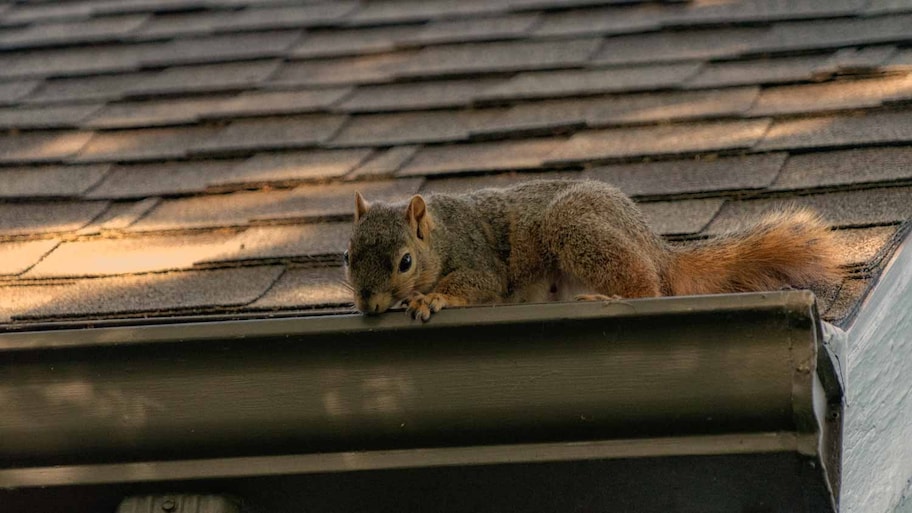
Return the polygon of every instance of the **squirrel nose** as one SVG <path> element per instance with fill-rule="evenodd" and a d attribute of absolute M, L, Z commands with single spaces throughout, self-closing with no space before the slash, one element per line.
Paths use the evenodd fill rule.
<path fill-rule="evenodd" d="M 392 301 L 392 299 L 389 293 L 380 292 L 378 293 L 370 294 L 368 299 L 367 297 L 364 302 L 366 306 L 366 312 L 372 314 L 377 314 L 385 312 L 389 307 Z"/>

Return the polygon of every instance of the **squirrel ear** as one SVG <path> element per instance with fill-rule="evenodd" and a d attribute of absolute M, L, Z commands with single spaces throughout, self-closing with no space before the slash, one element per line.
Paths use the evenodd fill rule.
<path fill-rule="evenodd" d="M 431 220 L 426 205 L 425 201 L 419 194 L 412 197 L 407 209 L 406 217 L 413 232 L 419 239 L 425 239 L 432 227 Z"/>
<path fill-rule="evenodd" d="M 360 219 L 367 211 L 369 209 L 370 205 L 363 197 L 359 192 L 355 192 L 355 215 L 354 217 L 356 224 Z"/>

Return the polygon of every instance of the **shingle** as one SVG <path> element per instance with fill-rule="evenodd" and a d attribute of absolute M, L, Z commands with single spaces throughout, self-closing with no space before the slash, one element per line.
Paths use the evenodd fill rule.
<path fill-rule="evenodd" d="M 289 52 L 292 58 L 320 58 L 353 55 L 391 51 L 396 48 L 397 42 L 415 34 L 421 28 L 414 26 L 394 26 L 358 29 L 337 29 L 318 32 L 310 32 Z"/>
<path fill-rule="evenodd" d="M 412 195 L 417 193 L 424 180 L 417 178 L 408 178 L 406 179 L 384 180 L 365 182 L 354 182 L 339 184 L 313 185 L 301 185 L 292 191 L 292 202 L 287 207 L 256 216 L 255 219 L 312 219 L 346 217 L 353 215 L 355 191 L 359 191 L 370 201 L 389 202 L 406 200 Z"/>
<path fill-rule="evenodd" d="M 627 34 L 659 30 L 669 14 L 669 9 L 653 5 L 639 5 L 637 6 L 620 8 L 616 7 L 583 9 L 544 14 L 533 32 L 537 36 L 611 35 Z"/>
<path fill-rule="evenodd" d="M 348 14 L 357 8 L 357 3 L 349 1 L 337 1 L 305 5 L 270 7 L 250 7 L 240 10 L 232 17 L 218 24 L 218 28 L 224 30 L 250 30 L 305 27 L 332 24 L 341 20 Z"/>
<path fill-rule="evenodd" d="M 32 235 L 40 233 L 50 233 L 74 231 L 86 225 L 107 208 L 108 203 L 103 201 L 94 201 L 90 202 L 60 202 L 0 203 L 0 235 Z"/>
<path fill-rule="evenodd" d="M 604 100 L 603 98 L 584 98 L 582 99 L 566 99 L 521 103 L 507 109 L 503 115 L 497 116 L 473 130 L 472 134 L 481 137 L 499 136 L 506 134 L 511 136 L 551 134 L 581 128 L 586 125 L 587 116 L 591 114 L 592 110 L 599 107 Z"/>
<path fill-rule="evenodd" d="M 407 166 L 397 173 L 401 176 L 423 175 L 503 170 L 534 169 L 541 167 L 546 157 L 558 147 L 564 139 L 533 139 L 529 140 L 496 142 L 428 147 L 421 149 Z"/>
<path fill-rule="evenodd" d="M 666 32 L 615 37 L 607 39 L 596 56 L 592 59 L 593 63 L 615 65 L 677 61 L 681 60 L 706 59 L 738 56 L 751 50 L 756 41 L 762 39 L 770 29 L 753 27 L 724 28 L 675 32 Z"/>
<path fill-rule="evenodd" d="M 218 128 L 201 126 L 197 127 L 155 128 L 97 133 L 73 160 L 81 162 L 118 162 L 177 159 L 185 157 L 189 149 L 200 144 L 216 135 Z"/>
<path fill-rule="evenodd" d="M 402 65 L 398 72 L 402 76 L 427 76 L 487 72 L 502 72 L 541 69 L 553 69 L 579 67 L 597 50 L 602 41 L 598 38 L 584 38 L 552 41 L 476 43 L 427 47 L 419 52 L 415 58 Z"/>
<path fill-rule="evenodd" d="M 235 10 L 234 9 L 258 6 L 272 6 L 293 4 L 298 3 L 303 3 L 296 0 L 206 0 L 207 4 L 210 8 L 229 9 Z"/>
<path fill-rule="evenodd" d="M 231 98 L 221 101 L 217 106 L 206 113 L 206 117 L 215 119 L 222 118 L 315 112 L 325 110 L 336 104 L 350 93 L 352 88 L 337 88 L 287 91 L 247 91 Z"/>
<path fill-rule="evenodd" d="M 88 18 L 91 14 L 91 10 L 90 5 L 82 3 L 64 3 L 57 2 L 51 3 L 25 5 L 17 5 L 9 11 L 5 13 L 2 19 L 2 24 L 25 24 L 37 22 L 50 22 L 62 20 L 82 20 Z"/>
<path fill-rule="evenodd" d="M 807 56 L 786 57 L 741 61 L 708 63 L 699 73 L 684 85 L 698 88 L 743 85 L 785 83 L 811 80 L 815 77 L 820 66 L 827 62 L 828 55 L 811 55 Z"/>
<path fill-rule="evenodd" d="M 78 21 L 55 22 L 32 25 L 25 30 L 6 35 L 0 35 L 0 46 L 6 49 L 61 45 L 73 45 L 115 40 L 137 29 L 148 20 L 149 15 L 129 15 L 125 16 L 109 16 Z"/>
<path fill-rule="evenodd" d="M 346 85 L 364 83 L 389 82 L 395 75 L 397 70 L 417 54 L 412 51 L 402 51 L 382 54 L 324 60 L 286 62 L 269 82 L 270 87 Z"/>
<path fill-rule="evenodd" d="M 559 97 L 603 93 L 642 91 L 677 87 L 699 71 L 701 63 L 679 63 L 654 66 L 623 67 L 601 70 L 568 70 L 520 73 L 501 85 L 490 88 L 479 95 L 480 99 L 496 100 Z"/>
<path fill-rule="evenodd" d="M 167 200 L 129 229 L 137 231 L 164 230 L 229 226 L 243 226 L 256 219 L 303 219 L 348 216 L 352 214 L 354 193 L 357 189 L 370 198 L 383 200 L 404 199 L 418 191 L 421 179 L 400 179 L 358 183 L 300 186 L 296 189 L 259 192 L 244 192 Z"/>
<path fill-rule="evenodd" d="M 387 24 L 422 21 L 441 18 L 456 17 L 465 17 L 469 15 L 495 13 L 504 11 L 505 7 L 502 3 L 485 0 L 432 0 L 420 2 L 392 0 L 394 1 L 374 2 L 366 4 L 349 19 L 349 24 Z"/>
<path fill-rule="evenodd" d="M 91 4 L 93 13 L 96 14 L 111 14 L 141 12 L 176 12 L 196 10 L 209 7 L 210 3 L 206 0 L 93 0 Z"/>
<path fill-rule="evenodd" d="M 32 80 L 18 80 L 13 82 L 0 83 L 0 105 L 13 104 L 24 97 L 28 95 L 40 85 L 42 81 Z"/>
<path fill-rule="evenodd" d="M 370 178 L 383 177 L 390 177 L 397 172 L 412 159 L 419 149 L 419 146 L 395 146 L 371 158 L 347 175 L 345 179 L 358 179 L 364 177 Z"/>
<path fill-rule="evenodd" d="M 105 129 L 120 128 L 133 128 L 187 124 L 196 124 L 205 114 L 215 111 L 224 101 L 226 97 L 212 96 L 206 96 L 163 100 L 116 103 L 109 104 L 98 112 L 83 124 L 88 127 Z"/>
<path fill-rule="evenodd" d="M 260 266 L 239 268 L 152 274 L 82 280 L 60 284 L 5 288 L 0 296 L 14 296 L 6 308 L 0 306 L 0 311 L 5 310 L 15 319 L 47 319 L 80 317 L 107 318 L 118 315 L 139 314 L 165 314 L 169 312 L 242 306 L 255 300 L 273 284 L 283 271 L 282 266 Z"/>
<path fill-rule="evenodd" d="M 893 56 L 884 66 L 887 70 L 904 71 L 912 70 L 912 49 L 901 49 L 894 54 Z"/>
<path fill-rule="evenodd" d="M 509 187 L 517 184 L 535 180 L 557 180 L 580 179 L 581 173 L 574 171 L 546 172 L 537 172 L 525 171 L 523 172 L 512 172 L 493 174 L 445 177 L 441 178 L 431 177 L 425 182 L 420 191 L 421 194 L 464 194 L 487 188 L 500 188 Z"/>
<path fill-rule="evenodd" d="M 273 259 L 295 259 L 307 261 L 315 257 L 340 257 L 347 246 L 351 231 L 351 222 L 329 223 L 277 226 L 262 226 L 252 227 L 233 237 L 222 247 L 220 252 L 202 261 L 204 262 L 216 262 Z"/>
<path fill-rule="evenodd" d="M 655 196 L 679 194 L 711 193 L 719 191 L 761 189 L 767 187 L 775 180 L 787 157 L 785 153 L 761 154 L 725 158 L 691 159 L 624 164 L 597 168 L 585 172 L 585 176 L 612 183 L 630 196 Z"/>
<path fill-rule="evenodd" d="M 897 52 L 896 47 L 891 45 L 871 46 L 859 48 L 848 48 L 840 49 L 814 71 L 819 75 L 854 74 L 869 74 L 878 72 L 882 66 Z"/>
<path fill-rule="evenodd" d="M 104 73 L 119 73 L 139 70 L 141 61 L 147 56 L 161 51 L 161 45 L 155 43 L 139 45 L 94 45 L 90 47 L 80 47 L 60 49 L 32 50 L 0 55 L 0 78 L 83 76 Z"/>
<path fill-rule="evenodd" d="M 222 23 L 234 14 L 230 11 L 200 11 L 196 12 L 167 14 L 156 15 L 145 24 L 130 35 L 130 39 L 139 40 L 168 39 L 178 37 L 210 35 L 218 24 Z"/>
<path fill-rule="evenodd" d="M 224 251 L 225 245 L 234 235 L 226 233 L 207 233 L 205 234 L 132 237 L 64 242 L 23 276 L 27 278 L 53 278 L 99 276 L 177 270 L 191 268 L 195 262 L 207 259 Z"/>
<path fill-rule="evenodd" d="M 760 119 L 745 121 L 729 121 L 693 124 L 683 124 L 603 130 L 582 132 L 575 135 L 550 156 L 552 162 L 567 162 L 644 156 L 702 152 L 751 147 L 762 137 L 769 125 L 769 120 Z"/>
<path fill-rule="evenodd" d="M 5 108 L 0 108 L 0 129 L 34 129 L 57 128 L 69 128 L 79 126 L 81 121 L 100 109 L 102 105 L 92 104 L 86 105 L 50 106 L 26 107 L 21 106 Z"/>
<path fill-rule="evenodd" d="M 698 233 L 711 222 L 723 205 L 724 199 L 699 199 L 697 200 L 682 200 L 670 202 L 655 202 L 639 203 L 638 205 L 646 217 L 651 227 L 657 232 L 664 235 L 688 235 Z"/>
<path fill-rule="evenodd" d="M 282 153 L 273 152 L 259 153 L 237 166 L 213 183 L 253 183 L 275 181 L 296 181 L 338 178 L 348 173 L 366 159 L 373 151 L 368 149 L 355 149 L 353 150 L 304 151 Z"/>
<path fill-rule="evenodd" d="M 52 251 L 61 241 L 54 239 L 46 239 L 44 240 L 39 240 L 16 242 L 0 242 L 0 276 L 4 276 L 17 275 L 23 273 L 34 265 L 45 255 Z"/>
<path fill-rule="evenodd" d="M 117 75 L 57 79 L 45 81 L 39 86 L 27 97 L 23 101 L 27 103 L 43 104 L 48 103 L 63 103 L 104 100 L 116 100 L 122 98 L 127 90 L 145 82 L 158 73 L 152 72 L 143 72 Z"/>
<path fill-rule="evenodd" d="M 422 26 L 421 30 L 410 36 L 400 37 L 396 40 L 402 44 L 420 45 L 513 39 L 525 37 L 538 20 L 537 14 L 527 13 L 510 15 L 458 20 L 443 20 L 430 22 Z"/>
<path fill-rule="evenodd" d="M 122 231 L 144 216 L 160 202 L 160 198 L 146 198 L 138 201 L 130 201 L 126 202 L 122 201 L 112 203 L 106 211 L 91 222 L 76 232 L 79 235 L 95 235 L 111 231 Z"/>
<path fill-rule="evenodd" d="M 600 126 L 630 123 L 641 123 L 685 119 L 696 119 L 737 116 L 747 112 L 758 96 L 759 89 L 755 87 L 744 87 L 710 91 L 693 91 L 630 95 L 610 97 L 586 114 L 586 122 L 591 126 Z"/>
<path fill-rule="evenodd" d="M 900 181 L 912 179 L 912 148 L 907 147 L 899 148 L 880 148 L 862 149 L 793 155 L 787 161 L 780 175 L 772 186 L 773 189 L 805 189 L 864 183 Z"/>
<path fill-rule="evenodd" d="M 469 134 L 503 113 L 501 110 L 490 109 L 481 111 L 442 111 L 354 116 L 348 124 L 336 135 L 330 144 L 340 146 L 358 146 L 411 144 L 425 142 L 457 141 L 468 138 Z"/>
<path fill-rule="evenodd" d="M 416 110 L 465 106 L 471 104 L 474 99 L 490 88 L 503 82 L 498 79 L 467 79 L 463 80 L 435 81 L 358 87 L 351 96 L 337 106 L 339 110 L 351 112 L 393 111 Z"/>
<path fill-rule="evenodd" d="M 869 79 L 851 80 L 841 80 L 817 84 L 785 86 L 767 88 L 762 91 L 757 101 L 751 109 L 749 115 L 756 116 L 777 115 L 835 110 L 870 108 L 877 107 L 889 100 L 912 99 L 912 76 L 896 77 L 889 76 Z"/>
<path fill-rule="evenodd" d="M 786 2 L 779 0 L 748 0 L 736 2 L 700 2 L 689 4 L 682 10 L 675 13 L 673 20 L 676 24 L 711 24 L 745 22 L 763 22 L 809 18 L 820 18 L 852 15 L 858 13 L 864 6 L 866 0 L 793 0 Z"/>
<path fill-rule="evenodd" d="M 773 124 L 758 146 L 757 150 L 770 150 L 790 148 L 819 148 L 853 146 L 869 144 L 901 142 L 912 141 L 912 117 L 907 111 L 892 111 L 890 112 L 872 112 L 859 115 L 829 116 L 777 121 Z"/>
<path fill-rule="evenodd" d="M 116 199 L 194 193 L 204 191 L 210 183 L 217 182 L 230 173 L 231 169 L 241 161 L 235 160 L 212 160 L 206 161 L 172 162 L 122 165 L 113 167 L 105 179 L 86 195 L 91 198 L 109 198 Z"/>
<path fill-rule="evenodd" d="M 787 22 L 775 24 L 765 38 L 756 40 L 754 51 L 761 52 L 788 52 L 800 50 L 826 49 L 854 45 L 867 45 L 881 43 L 907 41 L 911 38 L 908 29 L 912 22 L 912 15 L 895 15 L 891 16 L 865 18 L 861 17 L 840 19 Z"/>
<path fill-rule="evenodd" d="M 831 299 L 828 303 L 827 307 L 822 315 L 823 319 L 832 322 L 839 324 L 850 316 L 863 296 L 868 291 L 874 280 L 871 277 L 866 279 L 845 279 L 836 293 L 836 297 Z"/>
<path fill-rule="evenodd" d="M 132 231 L 176 230 L 198 228 L 241 226 L 248 224 L 251 218 L 285 208 L 290 203 L 291 191 L 287 190 L 260 192 L 242 192 L 227 194 L 208 195 L 177 199 L 165 200 L 149 213 L 137 222 L 128 228 Z"/>
<path fill-rule="evenodd" d="M 341 267 L 321 267 L 308 269 L 289 269 L 269 291 L 261 298 L 249 306 L 253 309 L 290 309 L 294 308 L 349 304 L 351 300 L 351 293 L 343 285 L 342 271 Z"/>
<path fill-rule="evenodd" d="M 842 260 L 841 264 L 845 266 L 859 266 L 866 267 L 870 264 L 875 264 L 878 256 L 898 230 L 898 226 L 883 226 L 879 227 L 839 230 L 835 232 L 839 245 L 842 249 L 840 256 Z"/>
<path fill-rule="evenodd" d="M 303 32 L 299 30 L 275 31 L 244 34 L 232 34 L 174 40 L 167 44 L 159 55 L 144 59 L 142 64 L 152 66 L 168 66 L 192 64 L 203 64 L 227 61 L 281 57 L 299 40 Z"/>
<path fill-rule="evenodd" d="M 876 15 L 912 11 L 912 4 L 907 0 L 869 0 L 864 11 L 864 15 Z"/>
<path fill-rule="evenodd" d="M 246 119 L 234 121 L 219 131 L 215 137 L 205 141 L 199 141 L 192 146 L 195 153 L 241 153 L 261 150 L 303 148 L 317 145 L 331 138 L 345 122 L 346 116 L 330 115 L 301 115 Z"/>
<path fill-rule="evenodd" d="M 0 198 L 77 196 L 83 193 L 101 180 L 108 171 L 109 165 L 69 165 L 67 166 L 51 166 L 0 168 Z"/>
<path fill-rule="evenodd" d="M 277 60 L 265 60 L 234 63 L 176 67 L 165 69 L 155 76 L 126 90 L 127 95 L 140 96 L 183 93 L 194 93 L 212 91 L 226 91 L 250 88 L 262 83 L 280 67 L 281 62 Z"/>
<path fill-rule="evenodd" d="M 708 228 L 708 233 L 717 233 L 735 228 L 746 222 L 750 223 L 760 218 L 764 213 L 780 209 L 783 204 L 795 204 L 811 208 L 819 213 L 833 226 L 840 227 L 866 226 L 901 223 L 912 217 L 912 204 L 909 200 L 912 194 L 912 187 L 894 187 L 893 188 L 871 189 L 859 191 L 844 191 L 793 197 L 786 200 L 778 198 L 728 202 Z"/>
<path fill-rule="evenodd" d="M 626 6 L 632 4 L 644 3 L 639 0 L 507 0 L 508 4 L 512 10 L 527 10 L 531 9 L 554 10 L 562 10 L 572 8 L 576 8 L 607 5 Z M 663 0 L 669 3 L 676 3 L 680 0 Z"/>
<path fill-rule="evenodd" d="M 53 162 L 60 161 L 77 153 L 93 137 L 91 132 L 62 131 L 57 132 L 45 131 L 41 132 L 30 132 L 18 134 L 0 135 L 0 163 L 43 162 Z"/>

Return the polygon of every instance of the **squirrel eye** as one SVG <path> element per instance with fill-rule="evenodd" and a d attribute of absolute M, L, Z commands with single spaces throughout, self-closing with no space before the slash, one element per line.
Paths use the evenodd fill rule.
<path fill-rule="evenodd" d="M 399 264 L 399 271 L 403 273 L 409 270 L 411 266 L 412 262 L 411 255 L 407 253 L 403 255 L 403 256 Z"/>
<path fill-rule="evenodd" d="M 343 254 L 343 262 L 345 266 L 349 265 L 349 251 L 347 250 L 345 250 Z"/>

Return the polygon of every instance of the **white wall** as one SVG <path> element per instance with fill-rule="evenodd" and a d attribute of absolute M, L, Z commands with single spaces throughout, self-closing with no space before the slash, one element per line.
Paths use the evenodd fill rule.
<path fill-rule="evenodd" d="M 846 358 L 846 406 L 843 449 L 843 474 L 840 510 L 844 513 L 887 513 L 912 511 L 909 501 L 904 501 L 912 474 L 912 244 L 907 237 L 862 308 L 856 320 L 849 330 L 848 354 Z"/>

